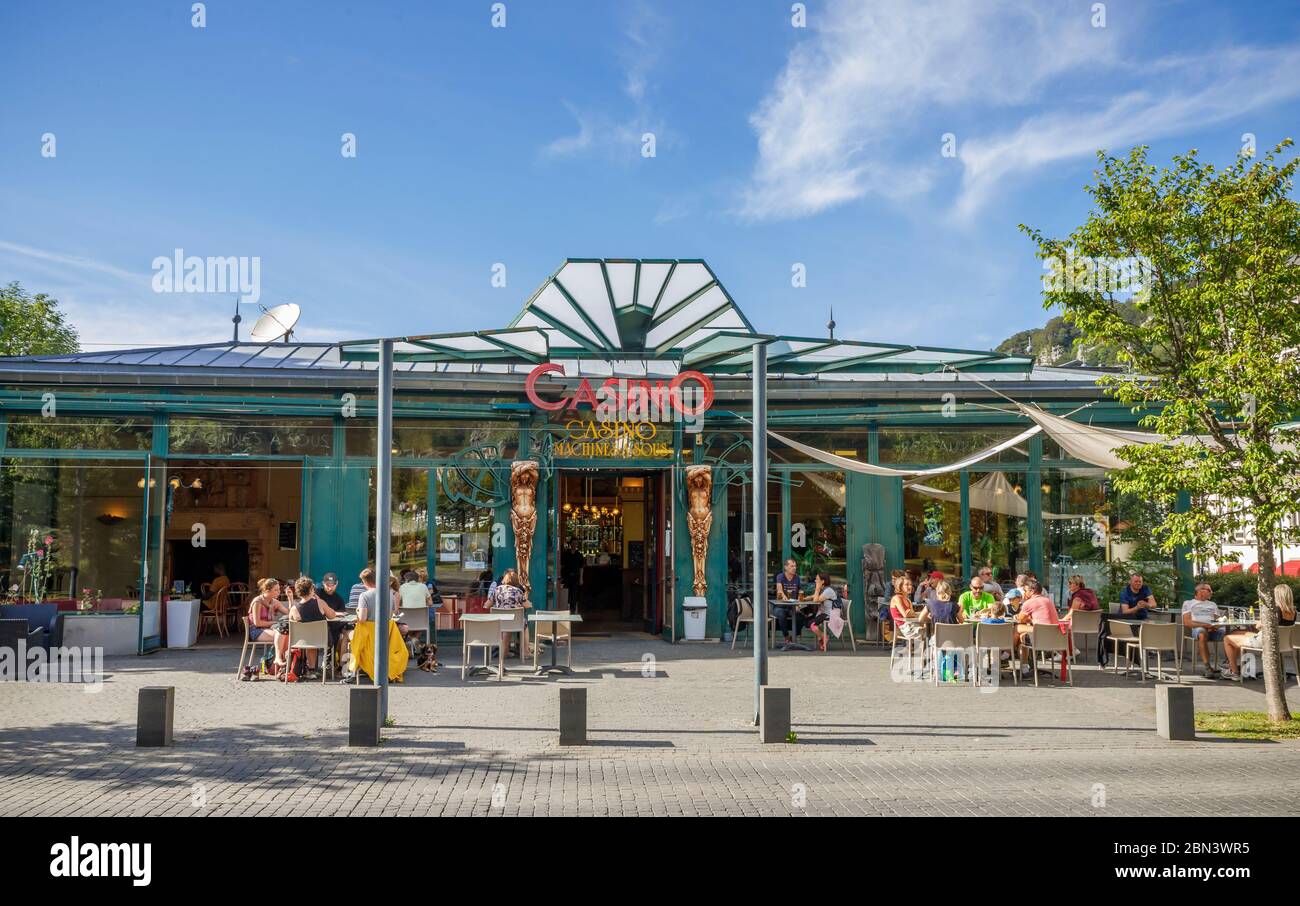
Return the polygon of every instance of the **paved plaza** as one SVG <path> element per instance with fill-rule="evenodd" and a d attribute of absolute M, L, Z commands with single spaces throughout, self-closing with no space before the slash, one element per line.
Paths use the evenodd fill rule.
<path fill-rule="evenodd" d="M 1077 669 L 1074 689 L 1044 678 L 1042 687 L 1003 685 L 994 691 L 891 682 L 885 651 L 772 654 L 771 684 L 792 687 L 796 743 L 762 746 L 751 724 L 753 658 L 717 644 L 670 645 L 648 636 L 577 640 L 574 678 L 459 679 L 457 653 L 443 645 L 450 665 L 435 676 L 408 670 L 408 684 L 392 688 L 390 712 L 395 721 L 378 750 L 347 747 L 347 689 L 335 684 L 234 681 L 235 648 L 168 649 L 146 657 L 109 659 L 100 692 L 59 684 L 0 683 L 0 815 L 801 815 L 1235 815 L 1249 802 L 1253 813 L 1291 815 L 1300 811 L 1300 742 L 1164 741 L 1154 734 L 1154 688 L 1088 666 Z M 163 684 L 176 686 L 175 748 L 134 748 L 136 690 Z M 588 688 L 590 746 L 558 746 L 558 689 L 569 682 Z M 1194 677 L 1197 709 L 1261 709 L 1262 682 L 1237 686 Z M 1294 710 L 1300 697 L 1293 684 L 1288 692 Z M 1269 796 L 1242 796 L 1265 785 Z"/>

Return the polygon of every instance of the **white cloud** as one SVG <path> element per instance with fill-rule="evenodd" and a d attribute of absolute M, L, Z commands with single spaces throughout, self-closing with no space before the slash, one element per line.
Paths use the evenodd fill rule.
<path fill-rule="evenodd" d="M 957 123 L 961 183 L 952 210 L 959 219 L 971 216 L 1007 182 L 1049 164 L 1167 136 L 1300 96 L 1300 52 L 1295 45 L 1278 48 L 1225 47 L 1150 59 L 1144 56 L 1160 24 L 1136 21 L 1133 7 L 1102 30 L 1091 26 L 1090 5 L 1052 0 L 888 0 L 866 4 L 839 0 L 809 18 L 811 35 L 795 45 L 774 85 L 750 118 L 757 135 L 758 160 L 740 197 L 738 214 L 749 220 L 778 220 L 808 216 L 871 195 L 895 199 L 926 193 L 953 162 L 939 157 L 940 135 Z"/>

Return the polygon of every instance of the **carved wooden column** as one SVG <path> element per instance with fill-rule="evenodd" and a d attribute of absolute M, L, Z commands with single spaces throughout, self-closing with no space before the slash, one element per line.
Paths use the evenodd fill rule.
<path fill-rule="evenodd" d="M 706 567 L 709 533 L 712 521 L 712 467 L 707 465 L 693 465 L 686 468 L 687 526 L 689 531 L 694 567 L 694 592 L 696 596 L 705 596 L 707 591 Z"/>
<path fill-rule="evenodd" d="M 525 590 L 531 595 L 529 566 L 537 520 L 536 499 L 539 476 L 538 462 L 534 460 L 517 460 L 511 463 L 510 482 L 510 517 L 515 540 L 516 570 Z"/>

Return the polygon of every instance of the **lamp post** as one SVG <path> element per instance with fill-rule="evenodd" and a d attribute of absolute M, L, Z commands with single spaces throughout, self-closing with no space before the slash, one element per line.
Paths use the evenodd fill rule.
<path fill-rule="evenodd" d="M 751 634 L 754 638 L 754 726 L 759 724 L 762 688 L 768 681 L 767 647 L 768 585 L 766 564 L 767 548 L 767 461 L 766 406 L 767 344 L 760 342 L 752 347 L 753 360 L 752 373 L 753 428 L 751 473 L 753 482 L 752 494 L 753 556 L 753 601 L 754 621 Z"/>
<path fill-rule="evenodd" d="M 391 538 L 391 460 L 393 420 L 393 367 L 394 341 L 390 339 L 380 340 L 378 363 L 375 548 L 376 552 L 376 588 L 375 627 L 374 680 L 380 691 L 380 720 L 386 721 L 388 714 L 388 669 L 389 653 L 388 638 L 391 609 L 391 594 L 389 585 Z"/>

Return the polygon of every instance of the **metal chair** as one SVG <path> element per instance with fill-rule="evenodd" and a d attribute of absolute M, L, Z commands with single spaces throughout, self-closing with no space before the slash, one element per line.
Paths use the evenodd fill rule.
<path fill-rule="evenodd" d="M 571 668 L 572 641 L 571 624 L 567 622 L 549 622 L 543 620 L 535 622 L 534 628 L 533 662 L 534 672 L 539 668 L 539 662 L 540 642 L 544 640 L 553 645 L 564 643 L 566 650 L 566 667 Z M 569 610 L 549 611 L 560 617 L 570 615 Z"/>
<path fill-rule="evenodd" d="M 1071 636 L 1083 636 L 1084 643 L 1083 654 L 1086 662 L 1088 651 L 1088 636 L 1100 636 L 1101 612 L 1097 610 L 1076 610 L 1070 612 Z"/>
<path fill-rule="evenodd" d="M 755 616 L 750 601 L 746 596 L 738 598 L 739 610 L 734 631 L 733 630 L 731 648 L 734 649 L 743 624 L 749 624 L 749 640 L 752 645 L 753 640 Z M 766 619 L 769 639 L 767 644 L 772 648 L 775 644 L 775 617 L 771 614 L 769 606 L 769 612 Z"/>
<path fill-rule="evenodd" d="M 1039 684 L 1039 671 L 1038 667 L 1040 655 L 1049 654 L 1049 663 L 1054 662 L 1052 655 L 1060 654 L 1065 663 L 1068 684 L 1072 686 L 1073 676 L 1073 643 L 1068 634 L 1061 631 L 1060 624 L 1043 623 L 1033 625 L 1029 638 L 1032 655 L 1032 668 L 1036 688 Z"/>
<path fill-rule="evenodd" d="M 330 646 L 329 641 L 328 622 L 324 620 L 305 622 L 291 620 L 288 624 L 288 643 L 286 653 L 286 662 L 292 664 L 292 655 L 295 650 L 319 650 L 321 661 L 318 665 L 321 676 L 321 683 L 325 683 L 325 677 L 330 660 L 329 655 Z"/>
<path fill-rule="evenodd" d="M 462 642 L 462 659 L 461 678 L 464 682 L 467 677 L 478 671 L 494 672 L 489 661 L 492 648 L 499 648 L 499 664 L 495 671 L 499 682 L 504 674 L 504 646 L 501 639 L 501 623 L 497 621 L 483 621 L 471 620 L 460 622 L 463 633 Z M 483 650 L 484 661 L 482 665 L 470 665 L 469 660 L 471 652 L 475 648 Z"/>
<path fill-rule="evenodd" d="M 1277 626 L 1277 649 L 1281 665 L 1284 671 L 1287 656 L 1291 657 L 1296 668 L 1298 685 L 1300 682 L 1300 634 L 1295 626 Z M 1240 649 L 1241 654 L 1249 653 L 1258 654 L 1261 662 L 1263 658 L 1262 643 L 1257 645 L 1243 645 Z M 1237 675 L 1237 682 L 1243 682 L 1239 663 Z M 1282 679 L 1285 686 L 1285 671 Z"/>
<path fill-rule="evenodd" d="M 1110 619 L 1108 623 L 1109 631 L 1107 641 L 1112 646 L 1114 659 L 1112 672 L 1118 675 L 1121 650 L 1127 660 L 1126 673 L 1132 668 L 1132 650 L 1139 640 L 1133 631 L 1133 624 L 1127 621 Z"/>
<path fill-rule="evenodd" d="M 975 624 L 975 645 L 977 660 L 981 652 L 993 651 L 997 660 L 993 662 L 996 666 L 998 675 L 1002 672 L 1000 655 L 1002 651 L 1010 652 L 1009 668 L 1013 676 L 1013 682 L 1018 685 L 1020 666 L 1019 650 L 1016 641 L 1015 624 L 1008 622 L 999 624 L 991 624 L 981 623 Z M 977 669 L 976 674 L 977 686 L 980 682 L 981 670 Z"/>
<path fill-rule="evenodd" d="M 931 654 L 932 672 L 935 686 L 940 684 L 941 666 L 946 653 L 953 652 L 958 653 L 962 669 L 962 682 L 969 680 L 974 684 L 974 678 L 967 659 L 968 652 L 973 652 L 975 645 L 975 624 L 967 623 L 959 624 L 935 623 L 933 629 L 933 636 L 931 640 Z"/>
<path fill-rule="evenodd" d="M 1147 670 L 1147 653 L 1152 651 L 1156 653 L 1157 679 L 1164 681 L 1162 655 L 1166 651 L 1173 653 L 1176 670 L 1177 682 L 1181 683 L 1182 644 L 1181 635 L 1184 627 L 1175 623 L 1157 623 L 1147 620 L 1140 626 L 1136 646 L 1138 651 L 1141 670 L 1140 679 L 1144 684 Z"/>
<path fill-rule="evenodd" d="M 510 617 L 498 625 L 502 635 L 515 634 L 519 636 L 519 658 L 521 662 L 525 659 L 528 646 L 528 634 L 527 609 L 523 607 L 492 607 L 489 612 L 499 614 Z M 506 644 L 508 640 L 503 639 L 501 643 Z"/>
<path fill-rule="evenodd" d="M 242 674 L 244 667 L 252 665 L 252 658 L 256 656 L 256 648 L 261 647 L 274 647 L 274 632 L 268 638 L 250 639 L 251 627 L 249 620 L 245 615 L 242 619 L 244 630 L 244 640 L 236 673 L 237 680 Z"/>

